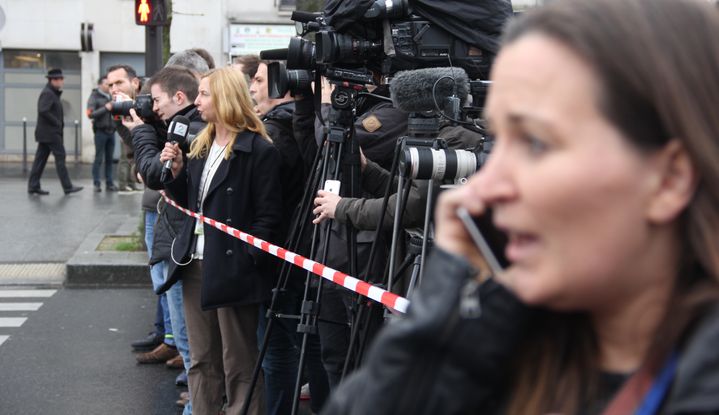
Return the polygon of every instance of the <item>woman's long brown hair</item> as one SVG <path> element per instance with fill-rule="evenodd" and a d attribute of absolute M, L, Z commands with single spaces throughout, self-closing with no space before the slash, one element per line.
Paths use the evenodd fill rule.
<path fill-rule="evenodd" d="M 683 337 L 708 305 L 719 298 L 719 125 L 716 112 L 719 107 L 719 15 L 715 7 L 702 0 L 558 0 L 530 12 L 510 23 L 505 33 L 504 44 L 510 44 L 528 34 L 540 34 L 562 43 L 591 65 L 600 84 L 599 108 L 609 121 L 618 127 L 636 148 L 648 152 L 659 150 L 671 139 L 679 139 L 690 155 L 700 178 L 696 193 L 680 219 L 682 255 L 680 269 L 670 303 L 643 364 L 655 372 L 673 347 L 680 347 Z M 515 374 L 515 386 L 509 398 L 508 413 L 514 415 L 557 413 L 572 414 L 595 397 L 599 375 L 597 339 L 587 314 L 563 314 L 547 312 L 533 325 L 521 352 Z"/>

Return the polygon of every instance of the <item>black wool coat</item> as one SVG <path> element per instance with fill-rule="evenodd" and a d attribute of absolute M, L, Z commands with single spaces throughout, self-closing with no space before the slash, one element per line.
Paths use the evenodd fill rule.
<path fill-rule="evenodd" d="M 259 135 L 248 131 L 238 133 L 233 146 L 230 160 L 222 159 L 212 180 L 202 209 L 204 215 L 267 241 L 275 243 L 282 219 L 282 203 L 279 170 L 281 158 L 277 149 Z M 275 263 L 270 255 L 204 223 L 205 244 L 203 254 L 201 305 L 204 310 L 259 303 L 268 299 L 272 286 Z M 177 202 L 193 211 L 197 211 L 197 202 L 199 195 L 199 185 L 206 158 L 198 159 L 188 159 L 182 173 L 165 187 Z M 178 262 L 186 264 L 192 255 L 195 220 L 187 221 L 173 243 L 172 256 Z M 171 261 L 168 274 L 171 280 L 180 279 L 185 268 Z"/>
<path fill-rule="evenodd" d="M 60 96 L 62 92 L 54 89 L 49 82 L 42 91 L 38 99 L 38 111 L 37 122 L 35 132 L 35 138 L 38 143 L 62 143 L 64 123 L 63 116 L 63 110 Z"/>

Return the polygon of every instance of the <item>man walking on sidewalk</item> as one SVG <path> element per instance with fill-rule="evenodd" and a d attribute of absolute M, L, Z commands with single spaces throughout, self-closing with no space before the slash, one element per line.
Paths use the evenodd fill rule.
<path fill-rule="evenodd" d="M 35 137 L 38 144 L 28 184 L 28 194 L 46 195 L 50 193 L 42 189 L 40 185 L 40 179 L 50 153 L 54 156 L 56 168 L 59 177 L 65 194 L 77 192 L 84 188 L 72 185 L 65 163 L 66 152 L 63 143 L 63 131 L 64 125 L 62 104 L 60 98 L 64 82 L 64 78 L 61 69 L 50 69 L 47 76 L 48 82 L 38 98 L 38 112 Z"/>

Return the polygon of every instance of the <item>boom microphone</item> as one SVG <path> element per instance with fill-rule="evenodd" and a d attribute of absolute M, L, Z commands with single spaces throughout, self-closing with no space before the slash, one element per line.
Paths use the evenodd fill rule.
<path fill-rule="evenodd" d="M 469 93 L 469 80 L 465 70 L 458 68 L 441 67 L 443 68 L 428 68 L 397 72 L 396 76 L 391 80 L 390 87 L 391 98 L 394 106 L 406 113 L 432 111 L 436 110 L 435 102 L 443 112 L 448 103 L 457 99 L 449 100 L 455 95 L 463 106 L 466 101 Z M 437 85 L 433 95 L 433 85 Z"/>
<path fill-rule="evenodd" d="M 168 127 L 167 140 L 173 144 L 179 144 L 181 148 L 184 144 L 189 132 L 190 120 L 184 116 L 178 116 L 173 118 L 173 119 Z M 160 179 L 162 183 L 165 183 L 167 178 L 171 171 L 172 159 L 166 161 L 163 167 Z"/>

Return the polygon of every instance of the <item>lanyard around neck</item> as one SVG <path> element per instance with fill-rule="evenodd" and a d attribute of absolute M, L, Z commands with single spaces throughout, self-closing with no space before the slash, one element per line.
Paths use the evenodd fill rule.
<path fill-rule="evenodd" d="M 602 413 L 602 415 L 624 415 L 628 414 L 641 415 L 652 415 L 657 414 L 668 393 L 676 373 L 678 357 L 674 351 L 668 358 L 657 375 L 653 379 L 648 369 L 642 368 L 631 377 L 618 392 Z"/>
<path fill-rule="evenodd" d="M 205 197 L 206 193 L 209 189 L 211 182 L 211 178 L 210 176 L 213 168 L 218 161 L 221 160 L 223 155 L 224 155 L 227 144 L 225 144 L 220 150 L 218 154 L 211 161 L 210 158 L 211 154 L 208 154 L 208 158 L 206 163 L 211 163 L 207 169 L 207 174 L 205 178 L 204 182 L 201 183 L 200 190 L 197 201 L 197 208 L 201 213 L 202 209 L 203 197 Z"/>

